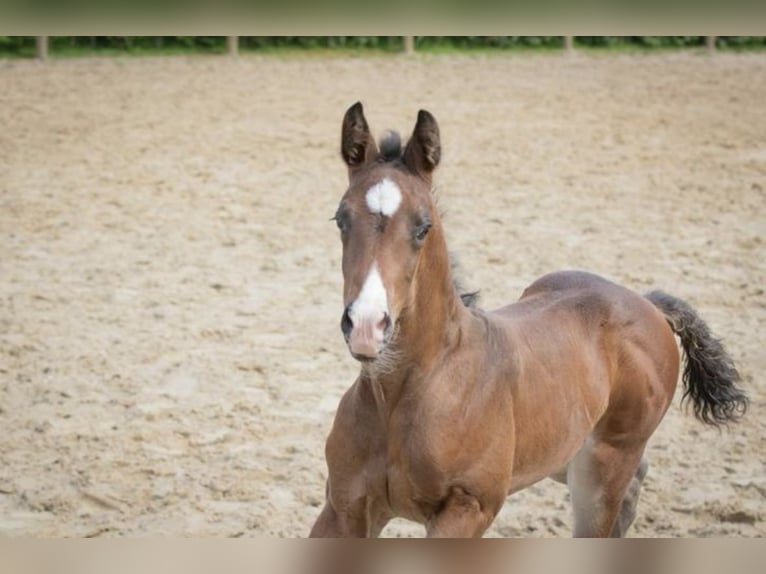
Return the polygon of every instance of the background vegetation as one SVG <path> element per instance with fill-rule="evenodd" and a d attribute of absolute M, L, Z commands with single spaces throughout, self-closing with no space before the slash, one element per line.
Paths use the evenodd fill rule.
<path fill-rule="evenodd" d="M 55 56 L 121 53 L 135 54 L 156 53 L 221 53 L 226 51 L 226 38 L 222 36 L 58 36 L 50 38 L 50 53 Z M 286 49 L 357 49 L 395 52 L 403 49 L 402 36 L 241 36 L 240 51 L 268 51 Z M 560 49 L 563 45 L 563 36 L 417 36 L 415 40 L 416 49 L 423 51 L 531 49 Z M 596 49 L 611 48 L 634 49 L 671 48 L 691 48 L 705 46 L 705 36 L 577 36 L 575 40 L 575 47 Z M 35 38 L 30 36 L 0 36 L 0 55 L 8 56 L 31 57 L 35 52 Z M 718 36 L 717 47 L 724 49 L 753 49 L 766 48 L 766 36 Z"/>

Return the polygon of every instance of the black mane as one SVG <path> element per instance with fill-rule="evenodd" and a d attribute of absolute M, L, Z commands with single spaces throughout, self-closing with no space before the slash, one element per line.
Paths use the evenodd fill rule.
<path fill-rule="evenodd" d="M 455 254 L 450 252 L 449 256 L 451 272 L 453 279 L 453 284 L 455 289 L 458 293 L 464 306 L 470 308 L 477 307 L 479 300 L 479 291 L 465 291 L 461 278 L 461 267 Z"/>

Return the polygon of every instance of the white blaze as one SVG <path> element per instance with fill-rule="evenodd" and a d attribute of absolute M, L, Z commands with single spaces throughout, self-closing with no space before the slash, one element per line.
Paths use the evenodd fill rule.
<path fill-rule="evenodd" d="M 401 191 L 397 185 L 388 178 L 384 178 L 383 180 L 369 189 L 366 194 L 366 201 L 369 211 L 374 214 L 379 214 L 390 217 L 397 211 L 402 199 Z"/>
<path fill-rule="evenodd" d="M 350 318 L 355 325 L 360 321 L 366 319 L 377 319 L 384 313 L 388 312 L 387 299 L 385 288 L 377 268 L 377 264 L 373 263 L 366 279 L 358 296 L 351 306 L 349 313 Z"/>

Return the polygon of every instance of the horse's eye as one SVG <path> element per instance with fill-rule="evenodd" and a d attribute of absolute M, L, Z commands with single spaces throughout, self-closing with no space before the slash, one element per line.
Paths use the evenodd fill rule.
<path fill-rule="evenodd" d="M 338 228 L 342 233 L 346 232 L 348 227 L 348 218 L 343 215 L 337 215 L 332 218 L 335 221 Z"/>
<path fill-rule="evenodd" d="M 426 223 L 421 225 L 416 229 L 415 238 L 419 242 L 423 241 L 431 228 L 432 225 L 430 223 Z"/>

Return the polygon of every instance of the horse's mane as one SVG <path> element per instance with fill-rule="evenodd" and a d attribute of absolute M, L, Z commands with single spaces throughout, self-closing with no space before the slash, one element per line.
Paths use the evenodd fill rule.
<path fill-rule="evenodd" d="M 461 267 L 455 254 L 450 252 L 449 256 L 450 262 L 451 273 L 453 280 L 453 284 L 455 289 L 458 293 L 465 307 L 473 308 L 477 306 L 479 301 L 479 291 L 466 291 L 462 282 L 461 275 Z"/>

